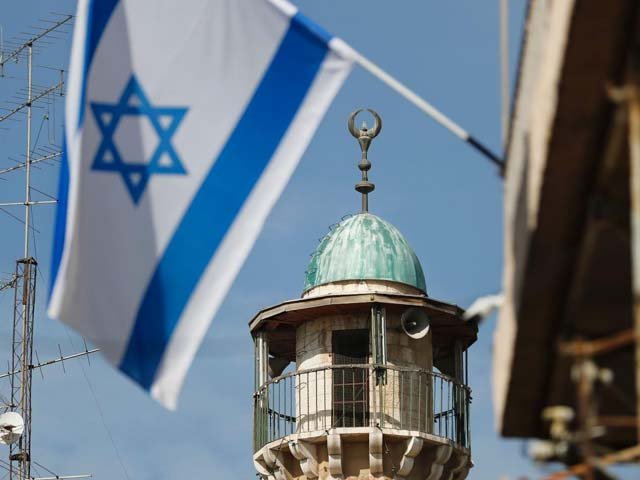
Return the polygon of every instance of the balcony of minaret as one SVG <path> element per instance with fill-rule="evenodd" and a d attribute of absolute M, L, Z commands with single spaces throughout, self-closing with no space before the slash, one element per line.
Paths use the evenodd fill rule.
<path fill-rule="evenodd" d="M 250 324 L 256 348 L 256 388 L 254 396 L 254 463 L 262 478 L 287 479 L 341 478 L 346 479 L 380 478 L 463 479 L 471 466 L 469 421 L 470 391 L 466 384 L 466 349 L 475 339 L 476 328 L 462 320 L 460 308 L 430 299 L 411 287 L 380 281 L 367 281 L 365 290 L 350 287 L 348 282 L 333 286 L 331 295 L 320 288 L 299 300 L 288 302 L 260 311 Z M 420 339 L 409 336 L 403 326 L 403 317 L 416 313 L 429 320 L 427 331 Z"/>

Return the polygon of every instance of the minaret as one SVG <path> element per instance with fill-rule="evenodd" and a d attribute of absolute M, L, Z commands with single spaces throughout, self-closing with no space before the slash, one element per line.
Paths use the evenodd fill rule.
<path fill-rule="evenodd" d="M 466 384 L 467 349 L 476 339 L 477 325 L 463 320 L 461 308 L 428 297 L 422 265 L 401 233 L 392 225 L 369 212 L 368 197 L 375 187 L 369 180 L 368 149 L 382 127 L 379 115 L 369 109 L 375 120 L 374 128 L 354 127 L 358 109 L 349 119 L 349 130 L 361 146 L 360 179 L 355 188 L 362 195 L 362 212 L 343 220 L 323 238 L 313 254 L 306 273 L 303 297 L 261 310 L 249 323 L 255 344 L 254 465 L 260 477 L 268 480 L 337 479 L 378 479 L 463 480 L 472 466 L 469 429 L 470 390 Z"/>

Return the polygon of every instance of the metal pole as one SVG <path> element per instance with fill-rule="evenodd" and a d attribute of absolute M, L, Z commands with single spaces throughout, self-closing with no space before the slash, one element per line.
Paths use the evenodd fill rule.
<path fill-rule="evenodd" d="M 595 455 L 591 438 L 592 430 L 594 426 L 595 416 L 593 410 L 593 385 L 595 380 L 597 369 L 591 358 L 585 355 L 580 355 L 577 359 L 573 366 L 574 372 L 578 372 L 577 389 L 577 408 L 579 427 L 582 438 L 579 442 L 579 450 L 587 468 L 582 478 L 585 480 L 595 480 L 594 463 Z"/>
<path fill-rule="evenodd" d="M 64 476 L 36 477 L 32 477 L 32 480 L 66 480 L 77 479 L 92 478 L 92 474 L 86 474 L 82 475 L 68 475 Z"/>
<path fill-rule="evenodd" d="M 12 332 L 12 338 L 11 369 L 13 370 L 18 365 L 22 366 L 17 355 L 19 351 L 16 347 L 19 343 L 19 330 L 17 327 L 18 323 L 18 314 L 20 310 L 19 296 L 20 272 L 18 263 L 17 262 L 15 273 L 14 296 L 14 306 Z M 17 407 L 17 393 L 20 388 L 18 384 L 19 380 L 17 376 L 13 375 L 10 379 L 11 396 L 10 403 L 10 408 L 14 411 Z M 9 448 L 9 479 L 14 480 L 14 464 L 13 460 L 14 454 L 20 445 L 11 444 Z"/>
<path fill-rule="evenodd" d="M 14 371 L 20 369 L 20 374 L 12 375 L 11 380 L 12 389 L 11 406 L 12 410 L 18 412 L 24 420 L 24 431 L 18 443 L 10 447 L 10 480 L 29 478 L 30 474 L 31 415 L 31 389 L 32 369 L 30 368 L 33 349 L 33 326 L 34 304 L 36 284 L 36 261 L 32 258 L 17 260 L 16 267 L 15 299 L 13 321 L 12 362 L 11 369 Z"/>
<path fill-rule="evenodd" d="M 83 356 L 87 356 L 93 353 L 99 352 L 101 350 L 98 348 L 94 348 L 90 350 L 88 349 L 83 352 L 81 352 L 65 356 L 63 356 L 34 365 L 29 366 L 30 370 L 40 369 L 40 368 L 69 360 Z M 9 371 L 0 375 L 0 379 L 13 376 L 22 373 L 22 369 L 14 371 Z"/>
<path fill-rule="evenodd" d="M 363 55 L 356 51 L 346 44 L 341 43 L 340 47 L 347 51 L 356 63 L 387 85 L 403 97 L 446 129 L 465 142 L 488 159 L 498 167 L 501 174 L 504 168 L 504 160 L 459 125 L 417 94 Z"/>
<path fill-rule="evenodd" d="M 27 203 L 25 202 L 8 202 L 0 203 L 0 207 L 17 206 L 26 205 L 24 206 L 43 205 L 53 205 L 58 203 L 57 200 L 49 200 L 45 201 L 31 201 Z M 32 163 L 34 162 L 29 162 Z"/>
<path fill-rule="evenodd" d="M 12 379 L 12 408 L 19 411 L 25 423 L 24 432 L 18 444 L 18 452 L 10 451 L 10 477 L 23 479 L 30 477 L 31 394 L 31 382 L 32 372 L 30 368 L 33 344 L 33 323 L 35 284 L 35 260 L 29 257 L 30 215 L 31 204 L 30 197 L 31 152 L 32 88 L 33 54 L 33 46 L 30 41 L 27 45 L 28 54 L 27 117 L 27 129 L 25 195 L 25 222 L 23 259 L 17 262 L 16 273 L 16 278 L 22 280 L 16 282 L 15 287 L 16 291 L 14 309 L 12 357 L 12 370 L 21 369 L 20 377 L 19 396 L 15 384 L 15 375 Z M 13 468 L 13 462 L 17 463 L 17 472 Z"/>
<path fill-rule="evenodd" d="M 27 141 L 26 158 L 25 162 L 26 166 L 25 208 L 24 252 L 23 256 L 25 259 L 29 257 L 29 241 L 30 211 L 31 207 L 30 202 L 30 189 L 31 157 L 31 131 L 32 109 L 32 62 L 33 46 L 30 42 L 28 45 L 28 89 L 27 112 Z"/>
<path fill-rule="evenodd" d="M 35 299 L 36 265 L 34 259 L 28 258 L 24 266 L 23 303 L 23 344 L 21 381 L 22 393 L 21 403 L 22 415 L 25 425 L 23 436 L 23 440 L 21 466 L 22 475 L 26 478 L 30 476 L 31 434 L 31 420 L 32 414 L 31 402 L 32 380 L 32 370 L 28 367 L 32 364 L 34 307 Z"/>
<path fill-rule="evenodd" d="M 31 207 L 30 202 L 31 143 L 32 97 L 32 67 L 33 45 L 28 43 L 28 76 L 27 133 L 25 195 L 25 219 L 24 242 L 24 255 L 25 263 L 23 273 L 24 277 L 23 281 L 22 350 L 22 362 L 20 406 L 21 414 L 25 422 L 25 431 L 22 437 L 19 468 L 19 474 L 26 479 L 30 476 L 30 464 L 31 392 L 31 372 L 28 367 L 31 363 L 32 333 L 31 328 L 33 319 L 31 312 L 33 307 L 30 289 L 30 275 L 32 275 L 29 262 L 30 212 Z"/>
<path fill-rule="evenodd" d="M 3 32 L 3 28 L 0 24 L 0 77 L 4 77 L 4 69 L 3 71 L 4 65 L 4 60 L 3 62 L 4 56 L 4 49 Z"/>
<path fill-rule="evenodd" d="M 633 86 L 630 90 L 630 96 L 628 100 L 629 112 L 629 131 L 630 181 L 631 240 L 632 260 L 632 278 L 634 329 L 636 342 L 635 351 L 636 366 L 635 370 L 636 384 L 636 409 L 640 413 L 640 106 L 637 87 Z M 637 428 L 640 441 L 640 421 Z"/>

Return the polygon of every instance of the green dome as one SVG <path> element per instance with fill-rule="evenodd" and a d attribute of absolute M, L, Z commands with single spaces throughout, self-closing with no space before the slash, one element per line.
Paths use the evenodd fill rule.
<path fill-rule="evenodd" d="M 313 254 L 306 273 L 304 292 L 322 284 L 346 280 L 388 280 L 412 286 L 426 293 L 426 285 L 423 270 L 417 257 L 401 233 L 391 224 L 372 214 L 362 213 L 348 218 L 342 222 L 323 238 Z"/>

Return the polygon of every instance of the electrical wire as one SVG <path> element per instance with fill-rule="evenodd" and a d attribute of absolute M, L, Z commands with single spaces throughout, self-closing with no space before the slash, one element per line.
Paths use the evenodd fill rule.
<path fill-rule="evenodd" d="M 17 221 L 23 224 L 24 226 L 25 221 L 16 216 L 11 213 L 5 209 L 1 207 L 0 206 L 0 211 L 4 212 L 6 214 Z M 33 229 L 38 233 L 40 233 L 37 229 Z M 32 228 L 34 227 L 29 227 Z"/>
<path fill-rule="evenodd" d="M 58 477 L 58 475 L 48 468 L 43 465 L 39 463 L 34 460 L 31 460 L 31 463 L 36 465 L 38 466 L 50 474 L 56 477 Z"/>
<path fill-rule="evenodd" d="M 34 142 L 30 152 L 32 156 L 35 152 L 43 126 L 45 120 L 49 120 L 47 119 L 49 118 L 47 114 L 44 114 L 41 120 L 41 122 Z"/>
<path fill-rule="evenodd" d="M 52 200 L 57 201 L 57 198 L 33 186 L 30 186 L 30 189 L 35 191 L 39 193 Z"/>
<path fill-rule="evenodd" d="M 30 465 L 30 469 L 32 469 L 38 477 L 39 477 L 43 476 L 40 471 L 35 464 L 36 463 L 32 460 L 31 459 Z M 29 476 L 33 477 L 32 475 Z M 54 475 L 55 477 L 55 474 Z"/>
<path fill-rule="evenodd" d="M 122 458 L 111 431 L 107 424 L 105 416 L 97 395 L 95 390 L 92 385 L 86 372 L 83 364 L 81 363 L 80 365 L 83 376 L 93 397 L 95 403 L 104 428 L 107 434 L 122 470 L 125 478 L 131 480 Z M 75 346 L 68 329 L 65 325 L 64 328 L 71 345 L 75 350 Z"/>

